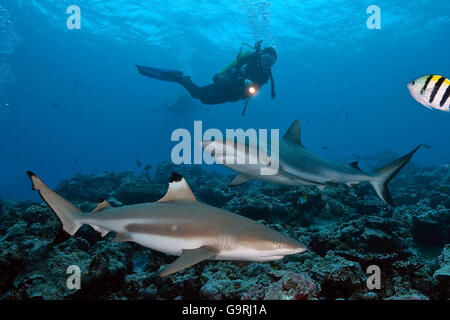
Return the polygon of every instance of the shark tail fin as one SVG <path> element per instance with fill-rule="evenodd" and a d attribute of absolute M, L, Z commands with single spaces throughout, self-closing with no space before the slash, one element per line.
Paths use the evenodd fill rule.
<path fill-rule="evenodd" d="M 374 171 L 372 179 L 369 181 L 374 188 L 377 194 L 385 203 L 389 205 L 393 205 L 393 200 L 388 188 L 388 184 L 403 167 L 409 162 L 413 155 L 422 145 L 418 145 L 415 149 L 399 158 L 393 161 Z"/>
<path fill-rule="evenodd" d="M 66 240 L 69 236 L 74 234 L 81 226 L 81 224 L 76 222 L 75 220 L 79 215 L 82 211 L 67 200 L 62 197 L 52 190 L 37 176 L 31 171 L 26 171 L 31 180 L 33 190 L 37 190 L 42 198 L 59 219 L 62 225 L 62 230 L 58 234 L 56 239 L 54 243 L 58 243 Z"/>

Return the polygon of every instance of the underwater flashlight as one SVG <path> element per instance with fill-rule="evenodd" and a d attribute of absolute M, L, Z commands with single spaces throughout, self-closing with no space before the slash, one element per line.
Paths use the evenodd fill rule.
<path fill-rule="evenodd" d="M 248 88 L 249 93 L 252 95 L 256 93 L 256 91 L 255 87 L 251 86 Z"/>

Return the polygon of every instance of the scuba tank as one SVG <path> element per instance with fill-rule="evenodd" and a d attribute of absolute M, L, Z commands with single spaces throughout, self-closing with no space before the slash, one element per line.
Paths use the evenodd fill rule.
<path fill-rule="evenodd" d="M 229 64 L 216 74 L 215 74 L 213 78 L 214 82 L 216 82 L 222 77 L 231 69 L 235 66 L 237 65 L 240 60 L 241 59 L 248 56 L 252 54 L 254 50 L 259 51 L 262 40 L 258 42 L 253 46 L 252 46 L 246 43 L 241 43 L 240 51 L 239 52 L 235 59 L 229 63 Z M 248 50 L 243 51 L 244 47 L 245 45 L 253 50 Z"/>
<path fill-rule="evenodd" d="M 219 81 L 223 77 L 225 76 L 227 72 L 237 65 L 240 60 L 241 59 L 250 55 L 256 52 L 257 56 L 260 56 L 261 52 L 261 44 L 263 40 L 259 40 L 261 41 L 256 42 L 254 46 L 252 46 L 246 43 L 242 43 L 238 54 L 235 59 L 231 62 L 224 68 L 221 71 L 214 75 L 213 80 L 215 82 Z M 244 116 L 246 112 L 251 96 L 256 92 L 254 87 L 252 92 L 250 93 L 251 95 L 245 99 L 243 103 L 243 107 L 242 116 Z M 252 49 L 243 51 L 244 45 Z M 252 83 L 248 84 L 246 83 L 246 87 L 252 86 Z M 250 81 L 249 79 L 245 82 Z"/>

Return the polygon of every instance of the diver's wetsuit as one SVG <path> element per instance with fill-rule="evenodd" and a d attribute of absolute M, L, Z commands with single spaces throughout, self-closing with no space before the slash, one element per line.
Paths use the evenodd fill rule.
<path fill-rule="evenodd" d="M 266 83 L 270 77 L 272 86 L 272 97 L 274 97 L 274 83 L 270 68 L 264 68 L 261 66 L 260 59 L 256 53 L 253 53 L 240 59 L 236 65 L 231 68 L 222 76 L 214 76 L 212 84 L 201 87 L 197 85 L 187 76 L 183 77 L 179 83 L 183 85 L 193 98 L 197 98 L 204 104 L 217 104 L 242 100 L 250 97 L 245 86 L 245 79 L 251 80 L 254 86 L 258 89 Z"/>

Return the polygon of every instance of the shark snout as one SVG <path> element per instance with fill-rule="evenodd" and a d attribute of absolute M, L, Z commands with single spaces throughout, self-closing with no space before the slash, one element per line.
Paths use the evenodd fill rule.
<path fill-rule="evenodd" d="M 302 243 L 296 240 L 294 240 L 294 242 L 292 246 L 291 247 L 291 254 L 303 253 L 304 252 L 307 250 L 307 247 Z"/>
<path fill-rule="evenodd" d="M 213 157 L 219 156 L 219 155 L 223 154 L 223 145 L 217 142 L 218 141 L 208 140 L 203 140 L 198 143 L 201 148 L 207 153 L 208 153 Z"/>
<path fill-rule="evenodd" d="M 302 247 L 297 247 L 299 248 L 295 249 L 293 254 L 302 253 L 306 251 L 308 249 L 304 246 L 300 246 Z"/>
<path fill-rule="evenodd" d="M 198 144 L 200 147 L 213 156 L 218 153 L 223 153 L 224 148 L 224 144 L 220 141 L 208 140 L 203 140 L 198 143 Z"/>
<path fill-rule="evenodd" d="M 286 255 L 291 255 L 306 252 L 307 248 L 304 244 L 292 238 L 287 238 L 284 242 L 284 243 L 281 247 L 278 252 L 281 254 Z"/>
<path fill-rule="evenodd" d="M 212 143 L 214 142 L 210 140 L 202 140 L 204 141 L 199 141 L 198 144 L 202 149 L 205 149 Z"/>

